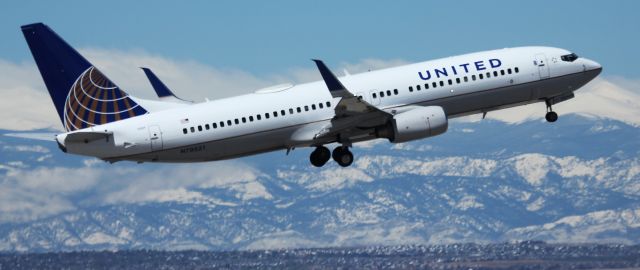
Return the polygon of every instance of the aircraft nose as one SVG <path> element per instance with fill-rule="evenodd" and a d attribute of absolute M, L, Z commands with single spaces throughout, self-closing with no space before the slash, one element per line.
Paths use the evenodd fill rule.
<path fill-rule="evenodd" d="M 596 71 L 600 72 L 602 70 L 602 66 L 598 63 L 592 60 L 585 58 L 583 58 L 583 61 L 582 61 L 585 68 L 585 71 Z"/>

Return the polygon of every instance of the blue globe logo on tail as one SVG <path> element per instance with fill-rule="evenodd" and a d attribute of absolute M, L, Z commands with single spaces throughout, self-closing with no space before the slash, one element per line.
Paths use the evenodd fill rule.
<path fill-rule="evenodd" d="M 67 131 L 71 131 L 134 117 L 148 112 L 131 99 L 128 94 L 121 90 L 97 69 L 91 66 L 78 77 L 70 89 L 65 102 L 64 111 L 64 126 Z"/>

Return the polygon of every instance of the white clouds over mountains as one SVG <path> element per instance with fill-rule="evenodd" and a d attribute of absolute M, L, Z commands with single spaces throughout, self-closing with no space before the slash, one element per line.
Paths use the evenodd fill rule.
<path fill-rule="evenodd" d="M 310 60 L 307 68 L 293 68 L 281 74 L 269 74 L 258 76 L 241 70 L 213 67 L 193 61 L 175 60 L 149 54 L 142 51 L 122 51 L 98 49 L 85 49 L 80 52 L 108 76 L 113 81 L 128 93 L 142 98 L 155 99 L 155 95 L 146 77 L 139 67 L 149 67 L 158 75 L 165 84 L 181 97 L 199 102 L 206 98 L 214 99 L 250 93 L 260 88 L 288 82 L 295 83 L 307 82 L 322 79 Z M 19 130 L 28 130 L 44 128 L 61 128 L 56 112 L 35 64 L 31 61 L 18 64 L 0 59 L 0 93 L 3 97 L 0 101 L 0 129 Z M 339 65 L 353 73 L 405 64 L 403 60 L 389 60 L 365 59 L 358 63 L 352 64 L 346 63 Z"/>
<path fill-rule="evenodd" d="M 66 167 L 8 168 L 5 176 L 0 179 L 0 222 L 20 222 L 33 220 L 80 208 L 116 204 L 166 202 L 205 204 L 211 206 L 232 204 L 211 196 L 205 196 L 200 191 L 206 189 L 226 189 L 240 201 L 259 199 L 273 200 L 273 197 L 258 180 L 260 172 L 240 162 L 226 161 L 204 165 L 164 165 L 156 170 L 144 165 L 137 167 L 100 164 L 88 164 L 83 167 Z"/>

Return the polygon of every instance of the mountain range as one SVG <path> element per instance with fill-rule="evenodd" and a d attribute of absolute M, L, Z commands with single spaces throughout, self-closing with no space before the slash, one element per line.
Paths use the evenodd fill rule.
<path fill-rule="evenodd" d="M 603 96 L 603 106 L 616 111 L 603 117 L 569 109 L 556 123 L 550 124 L 535 116 L 509 120 L 469 118 L 451 121 L 448 132 L 440 136 L 402 144 L 393 144 L 380 140 L 357 144 L 353 150 L 356 160 L 350 168 L 342 168 L 332 162 L 321 168 L 312 167 L 307 159 L 311 149 L 297 149 L 288 155 L 283 151 L 228 161 L 177 165 L 121 162 L 110 164 L 94 159 L 63 154 L 54 143 L 0 135 L 0 251 L 19 251 L 28 252 L 118 249 L 216 250 L 453 243 L 468 242 L 487 243 L 526 240 L 539 240 L 558 243 L 581 243 L 585 242 L 640 244 L 640 119 L 634 118 L 640 99 L 631 92 L 586 91 L 581 102 L 592 102 L 592 97 Z M 11 130 L 1 130 L 0 134 L 17 133 Z"/>

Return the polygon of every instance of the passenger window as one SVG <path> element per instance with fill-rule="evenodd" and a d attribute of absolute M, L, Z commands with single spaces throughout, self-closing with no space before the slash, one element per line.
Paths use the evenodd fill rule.
<path fill-rule="evenodd" d="M 517 67 L 515 67 L 514 71 L 516 72 L 514 73 L 519 73 L 519 68 Z"/>
<path fill-rule="evenodd" d="M 464 76 L 464 82 L 468 82 L 468 77 L 466 76 Z"/>
<path fill-rule="evenodd" d="M 387 95 L 387 96 L 391 96 L 391 91 L 389 90 L 386 91 Z"/>
<path fill-rule="evenodd" d="M 183 133 L 186 134 L 188 133 L 187 128 L 183 128 Z"/>
<path fill-rule="evenodd" d="M 433 88 L 436 88 L 437 87 L 437 83 L 435 82 L 433 82 L 432 85 Z"/>
<path fill-rule="evenodd" d="M 395 95 L 398 95 L 398 91 L 399 90 L 395 89 L 393 90 Z"/>
<path fill-rule="evenodd" d="M 309 107 L 305 105 L 304 108 L 305 111 L 309 111 Z"/>
<path fill-rule="evenodd" d="M 425 91 L 426 90 L 429 89 L 429 85 L 427 82 L 424 86 Z"/>
<path fill-rule="evenodd" d="M 210 129 L 210 125 L 208 124 L 206 124 L 205 127 L 206 130 L 209 130 Z"/>
<path fill-rule="evenodd" d="M 232 125 L 232 121 L 231 120 L 227 120 L 227 126 L 231 126 Z"/>
<path fill-rule="evenodd" d="M 479 74 L 479 79 L 482 80 L 483 78 L 483 74 L 481 74 L 483 73 Z"/>
<path fill-rule="evenodd" d="M 221 128 L 225 126 L 224 122 L 222 121 L 219 123 Z"/>
<path fill-rule="evenodd" d="M 413 92 L 413 87 L 411 86 L 409 86 L 409 92 Z"/>
<path fill-rule="evenodd" d="M 501 75 L 505 75 L 505 70 L 500 70 Z"/>
<path fill-rule="evenodd" d="M 417 85 L 416 88 L 417 91 L 420 91 L 421 90 L 421 86 L 419 85 Z"/>
<path fill-rule="evenodd" d="M 274 117 L 278 117 L 278 112 L 276 111 L 274 111 L 273 114 Z"/>
<path fill-rule="evenodd" d="M 486 78 L 490 78 L 491 77 L 491 73 L 489 72 L 486 73 Z"/>
<path fill-rule="evenodd" d="M 217 123 L 212 123 L 212 126 L 215 130 L 217 127 Z"/>
<path fill-rule="evenodd" d="M 456 82 L 458 85 L 461 81 L 460 78 L 456 78 Z"/>
<path fill-rule="evenodd" d="M 244 117 L 242 117 L 242 123 L 246 123 L 246 118 Z"/>
<path fill-rule="evenodd" d="M 312 110 L 316 110 L 316 105 L 314 104 L 311 105 Z"/>
<path fill-rule="evenodd" d="M 476 79 L 476 75 L 472 75 L 472 80 L 475 81 Z"/>
<path fill-rule="evenodd" d="M 377 98 L 377 94 L 375 93 L 372 94 L 373 98 Z"/>
<path fill-rule="evenodd" d="M 380 95 L 381 98 L 385 96 L 383 90 L 382 92 L 381 90 Z"/>
<path fill-rule="evenodd" d="M 294 109 L 292 108 L 290 108 L 289 111 L 290 114 L 293 114 L 294 113 Z"/>
<path fill-rule="evenodd" d="M 198 126 L 198 131 L 202 131 L 203 129 L 201 125 Z"/>
<path fill-rule="evenodd" d="M 249 116 L 249 121 L 251 122 L 255 121 L 254 120 L 253 116 Z"/>
<path fill-rule="evenodd" d="M 493 73 L 494 77 L 497 77 L 498 75 L 498 71 L 494 71 Z"/>
<path fill-rule="evenodd" d="M 512 74 L 512 71 L 510 67 L 507 71 L 508 74 Z"/>
<path fill-rule="evenodd" d="M 449 85 L 452 85 L 453 84 L 451 79 L 449 79 L 448 82 Z"/>
<path fill-rule="evenodd" d="M 301 113 L 302 109 L 301 111 L 301 107 L 297 107 L 297 112 L 300 113 Z"/>
<path fill-rule="evenodd" d="M 265 119 L 269 119 L 270 116 L 269 113 L 265 113 Z"/>
<path fill-rule="evenodd" d="M 444 85 L 444 81 L 440 81 L 439 83 L 442 88 Z"/>
<path fill-rule="evenodd" d="M 256 118 L 257 120 L 261 120 L 261 115 L 259 114 L 255 116 L 257 117 Z"/>
<path fill-rule="evenodd" d="M 285 116 L 286 115 L 286 111 L 285 110 L 281 110 L 281 116 Z"/>
<path fill-rule="evenodd" d="M 327 107 L 331 107 L 331 103 L 330 102 L 326 102 Z"/>
<path fill-rule="evenodd" d="M 323 103 L 320 103 L 318 104 L 320 109 L 323 109 L 324 105 L 323 107 Z"/>
<path fill-rule="evenodd" d="M 190 127 L 190 130 L 193 134 L 195 132 L 195 128 L 194 127 Z"/>
<path fill-rule="evenodd" d="M 236 125 L 239 124 L 239 119 L 235 119 L 234 121 Z"/>

